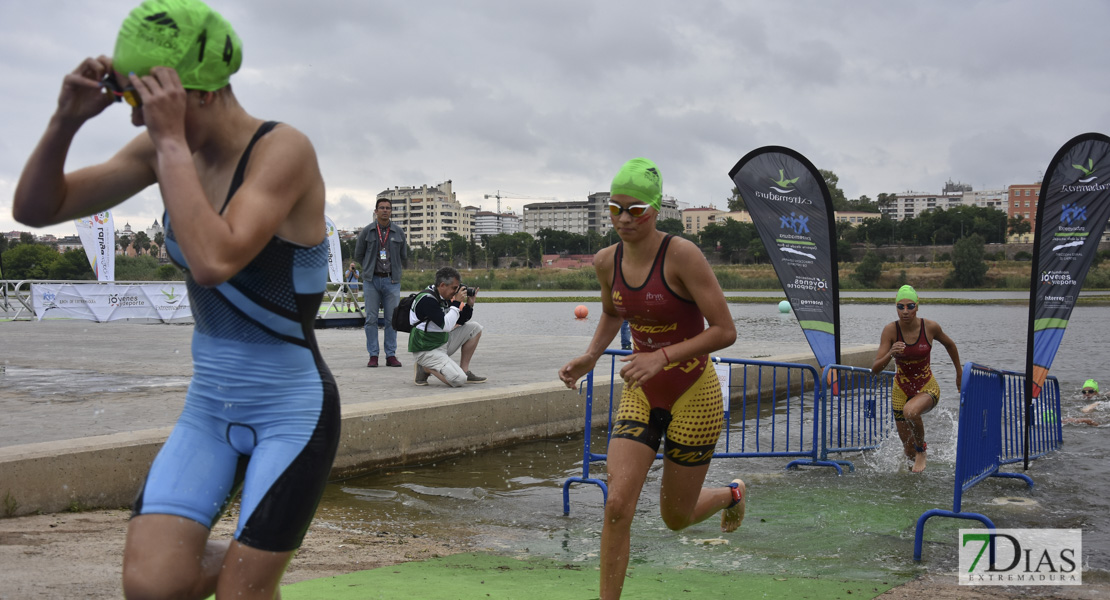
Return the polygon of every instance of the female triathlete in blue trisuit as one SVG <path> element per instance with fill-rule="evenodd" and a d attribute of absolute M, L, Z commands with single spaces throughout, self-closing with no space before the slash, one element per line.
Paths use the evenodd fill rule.
<path fill-rule="evenodd" d="M 166 209 L 166 248 L 172 259 L 187 270 L 187 283 L 196 324 L 192 346 L 194 373 L 181 417 L 156 459 L 134 506 L 123 559 L 123 590 L 127 597 L 275 598 L 282 573 L 306 532 L 328 477 L 338 442 L 339 406 L 335 383 L 316 346 L 312 328 L 327 278 L 323 183 L 311 142 L 294 128 L 253 118 L 240 106 L 228 82 L 241 63 L 242 44 L 227 22 L 198 0 L 151 0 L 134 10 L 123 23 L 113 57 L 89 58 L 65 78 L 56 112 L 24 170 L 16 190 L 13 214 L 20 222 L 39 227 L 102 211 L 158 183 Z M 64 173 L 67 150 L 80 126 L 122 97 L 132 105 L 132 123 L 147 128 L 104 163 Z M 209 528 L 242 486 L 241 511 L 234 541 L 209 541 Z"/>

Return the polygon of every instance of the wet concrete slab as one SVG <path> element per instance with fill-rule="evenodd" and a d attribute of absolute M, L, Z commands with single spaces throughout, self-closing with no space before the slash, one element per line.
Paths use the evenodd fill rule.
<path fill-rule="evenodd" d="M 181 409 L 192 368 L 190 347 L 193 325 L 138 324 L 121 322 L 101 323 L 59 320 L 35 322 L 0 322 L 0 401 L 0 447 L 142 430 L 173 425 Z M 342 405 L 347 408 L 366 403 L 402 404 L 464 392 L 489 393 L 527 384 L 559 384 L 556 371 L 570 359 L 584 351 L 590 339 L 580 336 L 483 336 L 472 363 L 472 371 L 489 379 L 484 383 L 454 390 L 434 380 L 427 386 L 415 386 L 412 356 L 404 351 L 397 352 L 403 367 L 366 367 L 365 335 L 361 328 L 316 330 L 319 347 L 339 386 Z M 805 346 L 776 344 L 774 348 L 738 344 L 720 353 L 722 357 L 739 358 L 809 352 Z M 398 333 L 398 348 L 407 348 L 407 334 Z"/>
<path fill-rule="evenodd" d="M 128 504 L 182 408 L 191 365 L 190 353 L 191 325 L 43 321 L 0 323 L 0 412 L 0 496 L 9 492 L 19 505 L 18 513 L 59 511 L 75 502 L 88 506 L 120 506 Z M 397 354 L 405 366 L 366 368 L 365 336 L 361 329 L 318 329 L 319 348 L 337 380 L 343 405 L 343 430 L 332 476 L 346 476 L 382 466 L 403 464 L 508 444 L 523 440 L 572 434 L 582 430 L 586 398 L 558 382 L 557 369 L 584 350 L 589 340 L 582 336 L 483 336 L 470 368 L 489 379 L 484 384 L 452 388 L 438 382 L 416 387 L 410 354 Z M 737 344 L 718 355 L 729 358 L 780 356 L 777 360 L 812 361 L 808 348 L 797 348 L 798 354 L 782 356 L 789 346 L 749 347 Z M 844 349 L 845 363 L 870 363 L 875 348 Z M 595 394 L 608 396 L 608 368 L 595 379 Z M 399 348 L 407 346 L 407 334 L 399 334 Z M 594 405 L 595 416 L 605 410 L 604 402 Z"/>

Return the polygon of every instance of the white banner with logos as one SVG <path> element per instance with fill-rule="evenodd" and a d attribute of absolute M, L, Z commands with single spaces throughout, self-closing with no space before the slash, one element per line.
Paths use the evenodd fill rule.
<path fill-rule="evenodd" d="M 713 363 L 714 368 L 718 377 L 722 395 L 724 413 L 729 415 L 730 407 L 730 392 L 731 364 L 725 363 Z"/>
<path fill-rule="evenodd" d="M 342 274 L 344 270 L 342 263 L 342 257 L 340 243 L 336 228 L 333 221 L 329 217 L 325 216 L 326 232 L 329 252 L 328 255 L 328 267 L 329 279 L 331 283 L 343 283 L 343 278 Z"/>
<path fill-rule="evenodd" d="M 110 211 L 105 211 L 74 220 L 78 234 L 97 280 L 107 282 L 114 281 L 115 253 L 115 237 L 114 222 Z"/>
<path fill-rule="evenodd" d="M 91 283 L 61 284 L 31 284 L 32 305 L 36 318 L 65 318 L 90 320 L 100 322 L 128 319 L 152 319 L 164 321 L 191 319 L 192 315 L 185 284 L 179 281 L 173 282 L 130 284 L 95 284 Z"/>

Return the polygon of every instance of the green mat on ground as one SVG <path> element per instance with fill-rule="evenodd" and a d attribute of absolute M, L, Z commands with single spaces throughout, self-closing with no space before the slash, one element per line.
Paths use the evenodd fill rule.
<path fill-rule="evenodd" d="M 284 600 L 420 599 L 431 600 L 497 598 L 589 599 L 598 597 L 598 572 L 596 563 L 569 563 L 540 559 L 525 560 L 480 553 L 470 553 L 402 564 L 283 586 L 281 592 Z M 825 578 L 810 578 L 738 572 L 723 574 L 690 569 L 679 570 L 633 565 L 626 580 L 623 596 L 630 598 L 708 598 L 835 599 L 870 599 L 905 581 L 892 578 L 882 582 Z"/>

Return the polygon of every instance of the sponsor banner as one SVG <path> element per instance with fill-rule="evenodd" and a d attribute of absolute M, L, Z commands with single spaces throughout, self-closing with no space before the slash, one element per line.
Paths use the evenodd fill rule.
<path fill-rule="evenodd" d="M 1070 140 L 1059 150 L 1050 163 L 1040 190 L 1035 222 L 1034 245 L 1035 252 L 1031 281 L 1026 380 L 1032 384 L 1026 396 L 1028 401 L 1038 397 L 1060 344 L 1086 275 L 1097 251 L 1098 244 L 1110 214 L 1110 138 L 1102 134 L 1088 133 Z"/>
<path fill-rule="evenodd" d="M 93 271 L 98 281 L 114 281 L 115 251 L 115 236 L 114 221 L 110 211 L 104 211 L 74 221 L 81 241 Z"/>
<path fill-rule="evenodd" d="M 1039 586 L 1082 585 L 1082 531 L 1077 529 L 959 529 L 959 585 L 1004 585 Z"/>
<path fill-rule="evenodd" d="M 342 274 L 344 270 L 342 263 L 342 256 L 339 238 L 334 223 L 329 217 L 325 216 L 326 233 L 328 244 L 328 267 L 329 281 L 332 283 L 342 283 L 343 279 Z"/>
<path fill-rule="evenodd" d="M 746 205 L 797 319 L 821 367 L 840 362 L 838 283 L 835 226 L 831 197 L 823 177 L 805 157 L 789 148 L 770 146 L 757 149 L 744 156 L 729 173 Z"/>
<path fill-rule="evenodd" d="M 730 385 L 731 364 L 725 363 L 713 362 L 714 369 L 718 377 L 722 395 L 723 405 L 723 410 L 726 416 L 730 413 L 730 393 L 729 389 Z"/>
<path fill-rule="evenodd" d="M 193 318 L 184 282 L 163 282 L 140 284 L 31 284 L 32 307 L 38 320 L 45 318 L 66 318 L 90 320 L 100 322 L 127 319 L 153 319 L 168 321 Z"/>

